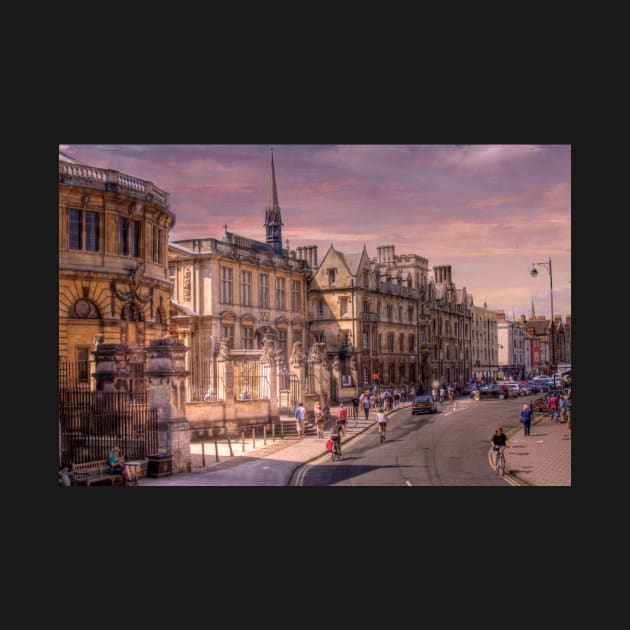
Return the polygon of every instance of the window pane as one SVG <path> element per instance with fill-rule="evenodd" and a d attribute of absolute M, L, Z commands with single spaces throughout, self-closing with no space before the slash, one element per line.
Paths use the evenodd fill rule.
<path fill-rule="evenodd" d="M 99 214 L 94 212 L 86 212 L 86 250 L 91 251 L 99 251 Z"/>
<path fill-rule="evenodd" d="M 82 212 L 77 210 L 69 210 L 69 249 L 82 249 L 82 242 L 81 238 L 82 232 Z"/>
<path fill-rule="evenodd" d="M 129 231 L 128 220 L 125 218 L 119 217 L 119 255 L 129 255 L 128 232 Z"/>

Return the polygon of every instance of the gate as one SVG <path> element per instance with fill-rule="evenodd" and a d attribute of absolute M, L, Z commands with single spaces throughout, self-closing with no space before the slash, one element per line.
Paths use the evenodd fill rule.
<path fill-rule="evenodd" d="M 144 399 L 130 396 L 128 392 L 98 392 L 82 390 L 61 390 L 59 394 L 58 413 L 59 441 L 59 466 L 63 467 L 82 462 L 101 459 L 106 459 L 113 446 L 120 446 L 126 459 L 144 459 L 150 453 L 158 451 L 158 418 L 156 409 L 150 409 Z"/>

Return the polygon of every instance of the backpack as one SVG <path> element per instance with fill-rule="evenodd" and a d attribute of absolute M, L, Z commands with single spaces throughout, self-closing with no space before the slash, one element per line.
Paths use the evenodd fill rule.
<path fill-rule="evenodd" d="M 326 443 L 326 447 L 328 452 L 332 451 L 333 443 L 332 439 L 328 439 Z"/>
<path fill-rule="evenodd" d="M 300 419 L 300 407 L 297 407 L 295 410 L 294 416 L 296 420 Z"/>

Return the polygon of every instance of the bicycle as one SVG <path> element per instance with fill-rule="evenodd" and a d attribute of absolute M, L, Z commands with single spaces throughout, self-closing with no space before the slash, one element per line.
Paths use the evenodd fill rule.
<path fill-rule="evenodd" d="M 333 440 L 332 448 L 331 453 L 331 460 L 333 461 L 341 459 L 341 450 L 340 441 L 338 440 Z"/>
<path fill-rule="evenodd" d="M 497 449 L 498 451 L 496 461 L 496 471 L 499 476 L 503 476 L 505 467 L 505 458 L 504 454 L 505 446 L 501 446 Z"/>
<path fill-rule="evenodd" d="M 379 425 L 378 430 L 381 444 L 385 441 L 386 437 L 386 430 L 384 425 L 380 424 Z"/>

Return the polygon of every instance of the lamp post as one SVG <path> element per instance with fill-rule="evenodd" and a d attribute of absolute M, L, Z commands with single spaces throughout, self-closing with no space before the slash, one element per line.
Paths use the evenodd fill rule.
<path fill-rule="evenodd" d="M 535 278 L 538 273 L 536 266 L 542 266 L 547 269 L 550 279 L 550 291 L 551 313 L 551 330 L 550 334 L 551 344 L 551 375 L 554 379 L 554 386 L 555 384 L 555 354 L 554 331 L 554 320 L 553 297 L 553 289 L 552 266 L 551 258 L 549 258 L 547 262 L 542 262 L 532 263 L 532 267 L 530 272 L 531 276 Z"/>

